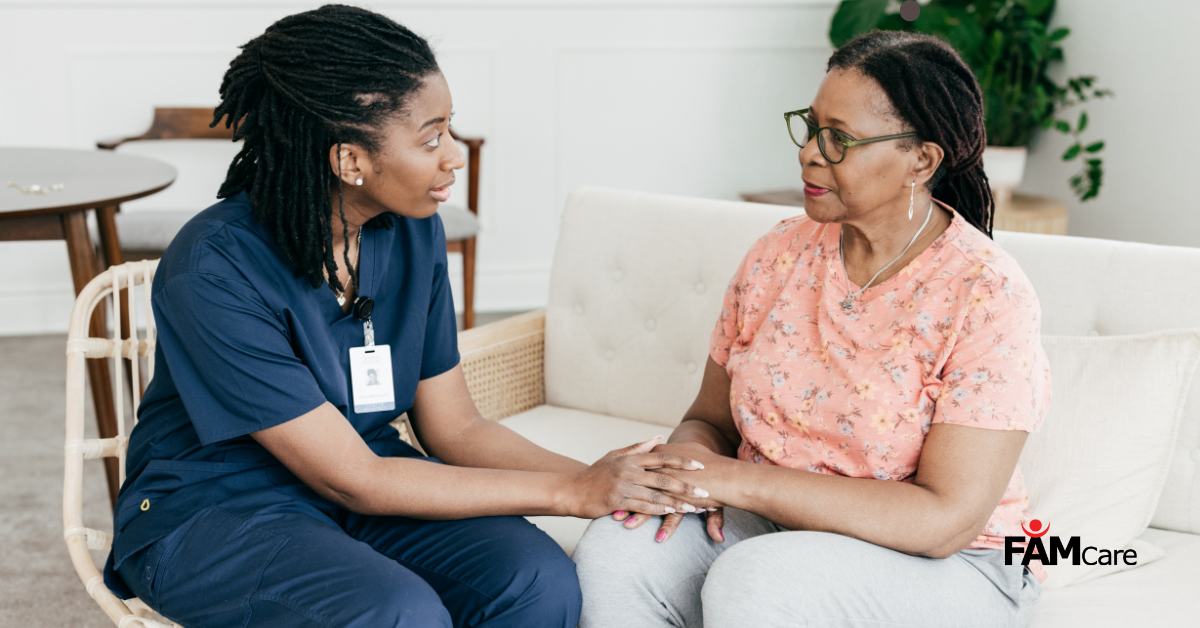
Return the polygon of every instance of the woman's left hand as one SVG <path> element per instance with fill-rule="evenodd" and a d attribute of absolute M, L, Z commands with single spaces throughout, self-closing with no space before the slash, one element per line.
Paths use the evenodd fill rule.
<path fill-rule="evenodd" d="M 729 482 L 736 460 L 717 454 L 696 442 L 658 445 L 653 451 L 689 457 L 704 464 L 704 469 L 688 471 L 688 478 L 696 478 L 699 483 L 701 475 L 712 487 L 721 484 L 722 488 L 718 490 L 710 490 L 710 498 L 702 500 L 690 499 L 694 506 L 708 510 L 698 514 L 706 517 L 709 536 L 716 542 L 723 542 L 723 504 L 720 500 L 720 496 L 725 493 L 725 485 Z M 669 539 L 684 517 L 683 512 L 665 516 L 656 537 L 656 541 L 663 542 Z M 624 521 L 626 529 L 637 529 L 654 515 L 618 511 L 612 516 L 619 521 Z M 654 470 L 669 475 L 673 475 L 673 469 Z"/>

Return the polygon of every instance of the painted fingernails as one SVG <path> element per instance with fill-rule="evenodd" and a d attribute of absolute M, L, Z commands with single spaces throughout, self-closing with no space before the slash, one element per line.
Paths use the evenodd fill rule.
<path fill-rule="evenodd" d="M 723 542 L 725 540 L 722 529 L 717 529 L 717 534 L 719 538 L 719 540 Z"/>
<path fill-rule="evenodd" d="M 623 518 L 627 515 L 626 511 L 621 510 L 617 510 L 619 511 L 614 512 L 614 516 Z"/>
<path fill-rule="evenodd" d="M 686 503 L 682 505 L 683 510 L 690 513 L 692 512 L 696 512 L 697 509 L 693 506 Z"/>
<path fill-rule="evenodd" d="M 705 498 L 709 496 L 708 492 L 698 487 L 693 489 L 693 494 L 699 497 Z"/>
<path fill-rule="evenodd" d="M 703 464 L 698 461 L 692 460 L 690 464 L 690 466 L 694 469 L 703 469 L 705 468 Z"/>
<path fill-rule="evenodd" d="M 661 530 L 656 534 L 656 538 L 655 536 L 657 542 L 661 542 L 665 539 L 667 534 L 666 530 Z"/>
<path fill-rule="evenodd" d="M 668 506 L 663 509 L 668 513 L 674 513 L 677 511 L 673 508 Z"/>

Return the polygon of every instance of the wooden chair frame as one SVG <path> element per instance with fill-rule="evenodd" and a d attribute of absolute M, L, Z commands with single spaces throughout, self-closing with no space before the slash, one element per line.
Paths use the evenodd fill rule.
<path fill-rule="evenodd" d="M 100 140 L 96 145 L 100 150 L 114 150 L 124 144 L 135 141 L 193 139 L 233 140 L 233 130 L 220 124 L 215 127 L 209 127 L 214 115 L 214 108 L 156 107 L 150 128 L 140 135 Z M 101 251 L 108 265 L 119 265 L 129 260 L 156 259 L 161 256 L 162 251 L 146 250 L 124 250 L 117 244 Z M 102 229 L 109 229 L 116 234 L 115 214 L 120 211 L 120 206 L 97 208 L 97 219 Z"/>
<path fill-rule="evenodd" d="M 475 310 L 474 306 L 476 257 L 476 236 L 461 240 L 447 240 L 447 253 L 460 253 L 463 258 L 463 303 L 464 307 L 463 322 L 464 330 L 473 328 L 475 323 Z M 468 188 L 467 209 L 478 218 L 479 183 L 480 179 L 479 172 L 481 149 L 485 140 L 481 138 L 467 138 L 459 135 L 452 128 L 449 133 L 453 139 L 467 146 Z"/>

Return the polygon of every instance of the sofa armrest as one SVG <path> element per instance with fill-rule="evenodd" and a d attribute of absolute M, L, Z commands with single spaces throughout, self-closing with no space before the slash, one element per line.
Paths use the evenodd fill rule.
<path fill-rule="evenodd" d="M 461 363 L 471 397 L 482 415 L 489 420 L 499 420 L 545 404 L 544 363 L 544 343 L 545 309 L 502 320 L 462 332 L 458 336 Z"/>

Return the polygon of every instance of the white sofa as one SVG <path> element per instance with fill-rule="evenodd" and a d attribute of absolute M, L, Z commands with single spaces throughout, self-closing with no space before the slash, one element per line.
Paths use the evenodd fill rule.
<path fill-rule="evenodd" d="M 780 220 L 796 213 L 795 208 L 585 188 L 571 194 L 563 214 L 547 309 L 461 334 L 460 343 L 472 393 L 482 410 L 540 445 L 589 463 L 612 449 L 670 432 L 696 395 L 707 356 L 707 344 L 728 281 L 750 244 Z M 1067 237 L 1000 232 L 995 240 L 1018 260 L 1036 288 L 1044 311 L 1043 334 L 1118 335 L 1200 326 L 1200 250 Z M 1166 551 L 1165 558 L 1138 568 L 1059 589 L 1045 589 L 1030 627 L 1080 626 L 1200 626 L 1200 384 L 1191 388 L 1169 475 L 1150 528 L 1140 537 Z M 588 522 L 571 518 L 533 517 L 570 553 Z"/>

